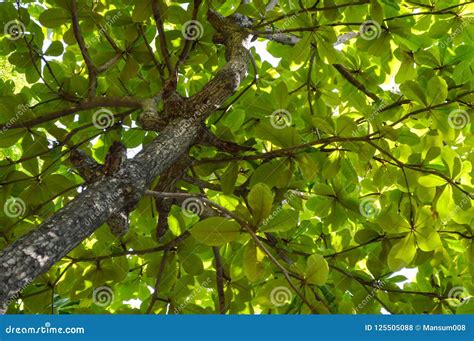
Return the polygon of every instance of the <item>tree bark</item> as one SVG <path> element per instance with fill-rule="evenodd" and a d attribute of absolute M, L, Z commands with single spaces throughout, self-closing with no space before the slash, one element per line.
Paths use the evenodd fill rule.
<path fill-rule="evenodd" d="M 0 313 L 5 310 L 10 300 L 38 276 L 48 271 L 52 266 L 89 236 L 113 214 L 128 206 L 137 202 L 144 194 L 154 179 L 161 174 L 177 160 L 195 142 L 202 127 L 202 121 L 234 93 L 247 74 L 247 51 L 242 44 L 247 37 L 247 33 L 242 33 L 241 26 L 246 24 L 238 17 L 224 18 L 213 12 L 208 12 L 209 21 L 219 33 L 219 42 L 226 46 L 226 57 L 228 62 L 202 90 L 187 101 L 186 112 L 175 118 L 161 131 L 159 136 L 132 159 L 128 160 L 116 175 L 104 178 L 90 185 L 73 200 L 33 231 L 24 236 L 0 252 Z"/>
<path fill-rule="evenodd" d="M 19 291 L 28 285 L 38 276 L 46 271 L 80 243 L 89 236 L 113 214 L 129 204 L 137 201 L 149 186 L 153 179 L 167 169 L 194 141 L 199 127 L 193 119 L 188 118 L 174 121 L 162 132 L 158 138 L 148 145 L 134 158 L 128 161 L 122 170 L 113 177 L 106 177 L 91 185 L 56 214 L 48 219 L 37 229 L 21 238 L 0 253 L 0 305 L 4 304 Z M 189 129 L 182 129 L 182 126 L 189 126 Z"/>

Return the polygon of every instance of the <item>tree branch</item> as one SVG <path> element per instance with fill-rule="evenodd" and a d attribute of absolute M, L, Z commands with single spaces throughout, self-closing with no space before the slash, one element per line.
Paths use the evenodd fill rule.
<path fill-rule="evenodd" d="M 88 49 L 86 45 L 80 29 L 78 17 L 77 0 L 71 0 L 71 13 L 72 23 L 74 35 L 79 46 L 82 55 L 87 67 L 89 76 L 88 97 L 91 98 L 95 96 L 97 85 L 97 70 L 89 54 Z"/>
<path fill-rule="evenodd" d="M 216 276 L 217 290 L 218 294 L 219 310 L 218 310 L 220 314 L 225 314 L 226 312 L 226 308 L 224 288 L 223 282 L 224 282 L 222 262 L 221 259 L 219 252 L 219 247 L 212 247 L 215 260 Z"/>
<path fill-rule="evenodd" d="M 441 173 L 434 170 L 423 168 L 419 166 L 414 165 L 406 164 L 396 158 L 388 152 L 381 147 L 370 141 L 367 142 L 383 154 L 389 157 L 395 163 L 391 163 L 390 161 L 378 158 L 374 156 L 374 159 L 380 162 L 387 162 L 402 168 L 404 167 L 410 169 L 420 172 L 435 175 L 445 180 L 446 182 L 455 187 L 462 192 L 472 199 L 474 198 L 474 195 L 460 187 L 457 183 L 447 176 Z"/>
<path fill-rule="evenodd" d="M 167 44 L 166 39 L 163 22 L 162 19 L 158 3 L 158 0 L 152 0 L 152 8 L 153 16 L 155 20 L 158 31 L 160 46 L 162 57 L 171 77 L 173 70 L 173 68 L 170 60 L 170 56 Z"/>
<path fill-rule="evenodd" d="M 380 98 L 375 94 L 371 92 L 360 82 L 354 77 L 346 67 L 341 64 L 333 64 L 333 65 L 340 74 L 350 83 L 355 87 L 360 90 L 366 95 L 372 99 L 376 102 L 380 102 Z"/>
<path fill-rule="evenodd" d="M 247 52 L 242 43 L 247 38 L 247 34 L 241 32 L 241 23 L 238 17 L 225 18 L 212 11 L 208 13 L 210 22 L 223 37 L 226 48 L 227 63 L 204 88 L 191 99 L 192 106 L 189 111 L 180 113 L 180 117 L 173 118 L 161 134 L 132 159 L 127 160 L 122 169 L 113 177 L 107 177 L 89 186 L 53 216 L 48 219 L 35 230 L 27 234 L 0 252 L 0 310 L 4 309 L 9 299 L 35 278 L 46 271 L 90 235 L 114 213 L 137 202 L 155 178 L 167 169 L 195 142 L 201 127 L 201 121 L 207 117 L 237 90 L 247 73 Z M 39 123 L 65 115 L 63 111 L 47 118 L 42 118 Z M 131 104 L 135 108 L 138 102 L 134 100 Z M 98 104 L 91 105 L 89 100 L 89 109 Z M 75 112 L 80 109 L 74 108 L 70 113 Z M 33 121 L 33 125 L 39 122 Z"/>
<path fill-rule="evenodd" d="M 187 239 L 190 235 L 189 231 L 184 231 L 181 235 L 175 238 L 169 242 L 163 245 L 151 248 L 138 250 L 130 250 L 101 256 L 93 257 L 85 257 L 77 258 L 67 257 L 76 263 L 83 262 L 100 262 L 100 261 L 116 257 L 119 257 L 131 255 L 137 256 L 138 255 L 142 255 L 159 252 L 171 249 L 182 242 Z"/>
<path fill-rule="evenodd" d="M 371 134 L 366 136 L 358 137 L 341 137 L 335 136 L 316 140 L 303 144 L 291 147 L 278 149 L 273 151 L 262 153 L 257 153 L 250 155 L 221 158 L 220 159 L 208 158 L 204 158 L 196 161 L 197 164 L 206 163 L 212 163 L 231 162 L 237 160 L 249 160 L 270 159 L 278 157 L 289 157 L 301 150 L 312 147 L 316 145 L 323 145 L 323 147 L 329 144 L 339 142 L 357 142 L 370 141 L 374 139 Z M 329 150 L 319 149 L 322 151 L 327 151 Z M 333 149 L 328 151 L 334 151 Z"/>
<path fill-rule="evenodd" d="M 185 62 L 190 52 L 194 41 L 190 39 L 185 39 L 185 44 L 181 53 L 175 65 L 173 74 L 176 75 L 179 70 L 180 66 Z M 199 9 L 200 4 L 201 6 L 202 0 L 194 0 L 193 4 L 192 19 L 190 20 L 194 21 L 196 20 Z"/>
<path fill-rule="evenodd" d="M 146 311 L 146 314 L 150 314 L 157 299 L 159 286 L 160 285 L 166 263 L 168 252 L 168 250 L 165 250 L 163 254 L 158 272 L 153 294 L 152 294 L 149 306 Z"/>
<path fill-rule="evenodd" d="M 142 107 L 142 101 L 134 98 L 124 97 L 121 98 L 117 97 L 95 97 L 95 98 L 81 102 L 72 107 L 56 111 L 56 112 L 45 114 L 36 118 L 26 121 L 14 123 L 8 123 L 0 124 L 0 130 L 4 130 L 22 128 L 31 128 L 37 125 L 63 117 L 68 115 L 87 110 L 104 107 L 117 107 L 140 108 Z"/>

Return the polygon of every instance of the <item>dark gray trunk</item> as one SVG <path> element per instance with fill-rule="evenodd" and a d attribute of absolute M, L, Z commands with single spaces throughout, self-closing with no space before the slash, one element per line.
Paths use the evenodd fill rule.
<path fill-rule="evenodd" d="M 48 271 L 52 266 L 89 236 L 115 212 L 135 203 L 139 200 L 155 178 L 161 174 L 177 160 L 196 140 L 198 133 L 202 128 L 202 120 L 208 116 L 236 91 L 247 72 L 247 51 L 242 44 L 248 35 L 240 29 L 247 24 L 241 17 L 224 18 L 212 11 L 208 13 L 209 22 L 220 32 L 218 41 L 226 46 L 226 57 L 228 62 L 200 92 L 186 101 L 185 111 L 169 123 L 159 136 L 132 159 L 128 160 L 120 171 L 112 177 L 106 177 L 88 187 L 57 213 L 45 221 L 39 228 L 24 236 L 0 252 L 0 314 L 4 310 L 11 299 L 38 276 Z"/>
<path fill-rule="evenodd" d="M 90 235 L 109 218 L 111 214 L 132 203 L 141 197 L 152 181 L 182 155 L 195 140 L 198 129 L 197 121 L 191 119 L 184 119 L 172 123 L 161 133 L 159 137 L 133 158 L 126 163 L 121 171 L 114 177 L 107 177 L 89 186 L 72 201 L 56 214 L 47 220 L 37 229 L 21 238 L 0 253 L 0 306 L 4 305 L 8 300 L 34 280 L 38 276 L 46 271 Z M 182 129 L 186 125 L 190 129 Z"/>

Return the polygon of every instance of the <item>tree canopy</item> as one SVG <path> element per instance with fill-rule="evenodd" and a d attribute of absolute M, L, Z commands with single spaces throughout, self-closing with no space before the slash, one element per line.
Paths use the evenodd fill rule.
<path fill-rule="evenodd" d="M 236 314 L 381 313 L 474 313 L 474 292 L 473 123 L 474 1 L 446 0 L 315 0 L 195 1 L 142 0 L 21 0 L 0 3 L 0 246 L 0 307 L 8 307 L 7 313 L 151 313 L 162 314 L 223 313 Z M 407 269 L 416 269 L 415 277 L 406 279 Z"/>

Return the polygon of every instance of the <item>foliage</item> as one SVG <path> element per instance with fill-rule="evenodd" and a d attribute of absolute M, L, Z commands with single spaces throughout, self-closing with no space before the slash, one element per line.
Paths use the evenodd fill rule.
<path fill-rule="evenodd" d="M 439 1 L 347 0 L 304 1 L 282 0 L 272 9 L 262 0 L 244 4 L 239 1 L 156 1 L 162 17 L 170 63 L 176 64 L 188 45 L 189 51 L 179 69 L 178 93 L 188 97 L 200 90 L 225 63 L 225 48 L 213 41 L 214 30 L 207 20 L 206 11 L 212 7 L 225 16 L 239 13 L 254 20 L 248 34 L 260 43 L 250 49 L 255 65 L 234 96 L 205 121 L 214 136 L 249 148 L 231 153 L 213 146 L 197 144 L 188 152 L 194 163 L 176 184 L 176 191 L 195 194 L 192 209 L 175 201 L 167 218 L 169 228 L 163 237 L 157 239 L 155 231 L 158 220 L 154 199 L 144 196 L 130 215 L 130 231 L 122 238 L 115 237 L 105 225 L 21 293 L 21 298 L 11 303 L 10 313 L 206 313 L 225 312 L 235 314 L 272 313 L 380 313 L 382 309 L 394 313 L 473 313 L 474 274 L 473 141 L 472 130 L 474 39 L 472 1 L 446 0 Z M 74 34 L 70 0 L 24 0 L 19 3 L 0 2 L 1 39 L 0 120 L 0 202 L 6 215 L 0 215 L 0 250 L 10 244 L 65 206 L 84 187 L 84 181 L 68 160 L 70 151 L 78 147 L 103 164 L 110 144 L 120 139 L 128 149 L 130 157 L 159 133 L 142 129 L 137 121 L 140 110 L 96 107 L 67 114 L 67 109 L 88 101 L 90 71 Z M 152 98 L 162 89 L 167 73 L 163 51 L 152 11 L 152 0 L 79 0 L 77 12 L 81 32 L 92 61 L 102 70 L 97 77 L 97 95 L 118 98 Z M 199 217 L 209 208 L 201 195 L 223 208 L 217 217 Z M 262 59 L 262 45 L 278 61 L 273 65 Z M 407 281 L 400 269 L 417 268 L 416 278 Z M 96 120 L 100 109 L 109 115 L 105 126 Z M 293 38 L 295 45 L 277 41 L 283 36 Z M 138 299 L 141 305 L 133 308 L 127 301 Z M 164 250 L 159 247 L 176 240 L 172 248 Z"/>

